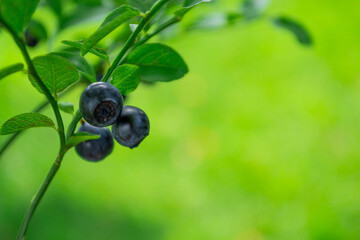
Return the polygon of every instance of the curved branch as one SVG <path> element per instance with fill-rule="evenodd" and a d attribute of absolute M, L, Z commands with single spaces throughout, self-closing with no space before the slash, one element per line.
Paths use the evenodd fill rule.
<path fill-rule="evenodd" d="M 62 118 L 56 100 L 45 85 L 36 71 L 25 45 L 24 39 L 20 38 L 19 35 L 0 17 L 0 22 L 13 38 L 15 42 L 20 50 L 23 56 L 28 67 L 29 74 L 31 74 L 34 78 L 36 82 L 39 86 L 49 102 L 52 107 L 54 113 L 57 121 L 59 137 L 60 141 L 60 149 L 64 148 L 65 146 L 65 139 L 64 128 Z"/>

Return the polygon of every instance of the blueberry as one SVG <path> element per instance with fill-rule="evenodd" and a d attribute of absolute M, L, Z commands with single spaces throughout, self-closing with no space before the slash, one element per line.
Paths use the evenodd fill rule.
<path fill-rule="evenodd" d="M 112 85 L 108 83 L 102 82 L 96 82 L 88 86 L 83 92 L 80 99 L 80 110 L 83 117 L 88 123 L 94 126 L 99 127 L 103 127 L 111 125 L 116 121 L 122 110 L 123 106 L 123 99 L 121 93 Z"/>
<path fill-rule="evenodd" d="M 117 142 L 126 147 L 133 148 L 138 146 L 142 142 L 145 137 L 149 135 L 150 125 L 149 120 L 147 116 L 141 109 L 131 106 L 124 106 L 124 107 L 120 116 L 116 122 L 112 127 L 112 132 L 113 136 Z"/>
<path fill-rule="evenodd" d="M 111 153 L 113 149 L 114 143 L 110 130 L 105 127 L 101 128 L 95 127 L 87 123 L 83 123 L 81 127 L 79 128 L 78 132 L 85 132 L 101 136 L 99 139 L 91 140 L 83 142 L 75 146 L 76 152 L 84 159 L 90 161 L 96 162 L 102 160 L 106 157 Z"/>
<path fill-rule="evenodd" d="M 39 40 L 40 39 L 36 39 L 38 38 L 32 34 L 29 30 L 26 30 L 25 33 L 25 37 L 27 46 L 31 47 L 35 47 L 38 44 Z"/>

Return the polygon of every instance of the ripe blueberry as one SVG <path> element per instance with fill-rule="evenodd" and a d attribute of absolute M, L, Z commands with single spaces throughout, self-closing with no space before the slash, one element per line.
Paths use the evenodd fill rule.
<path fill-rule="evenodd" d="M 142 141 L 145 137 L 149 135 L 150 124 L 147 116 L 141 109 L 131 106 L 124 106 L 124 107 L 120 116 L 112 127 L 112 132 L 113 136 L 117 142 L 126 147 L 133 148 L 138 146 Z"/>
<path fill-rule="evenodd" d="M 28 30 L 26 30 L 25 33 L 25 37 L 27 46 L 32 47 L 34 47 L 38 44 L 39 40 L 35 35 Z"/>
<path fill-rule="evenodd" d="M 114 143 L 110 130 L 104 127 L 100 128 L 92 126 L 84 122 L 80 128 L 79 128 L 78 132 L 85 132 L 97 135 L 101 135 L 99 139 L 85 141 L 75 146 L 76 152 L 84 159 L 90 161 L 96 162 L 102 160 L 106 157 L 111 153 L 113 149 Z"/>
<path fill-rule="evenodd" d="M 122 110 L 123 104 L 123 99 L 121 93 L 112 85 L 108 83 L 102 82 L 97 82 L 88 86 L 83 92 L 80 99 L 80 110 L 83 117 L 88 123 L 94 126 L 99 127 L 103 127 L 111 125 L 116 121 Z"/>

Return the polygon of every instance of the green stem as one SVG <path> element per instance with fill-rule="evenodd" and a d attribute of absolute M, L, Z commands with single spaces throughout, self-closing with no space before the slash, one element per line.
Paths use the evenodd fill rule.
<path fill-rule="evenodd" d="M 0 16 L 0 22 L 13 38 L 15 42 L 20 50 L 25 60 L 28 67 L 29 74 L 32 75 L 49 102 L 54 112 L 57 121 L 58 129 L 58 133 L 60 141 L 60 147 L 58 156 L 55 161 L 46 178 L 41 187 L 35 196 L 31 204 L 29 209 L 26 214 L 25 218 L 20 228 L 17 238 L 18 240 L 22 240 L 24 237 L 30 221 L 39 203 L 59 168 L 62 160 L 66 151 L 64 126 L 61 115 L 58 106 L 57 101 L 52 95 L 43 82 L 36 71 L 25 45 L 24 39 L 19 37 L 18 33 L 16 33 Z"/>
<path fill-rule="evenodd" d="M 131 47 L 135 42 L 136 39 L 138 35 L 144 28 L 148 23 L 156 14 L 166 3 L 170 1 L 171 0 L 158 0 L 149 11 L 145 13 L 145 14 L 134 31 L 130 36 L 124 46 L 119 53 L 116 58 L 107 71 L 105 75 L 102 80 L 103 82 L 107 82 L 115 69 Z"/>
<path fill-rule="evenodd" d="M 26 46 L 23 38 L 20 38 L 18 34 L 0 17 L 0 22 L 13 38 L 15 42 L 20 50 L 25 60 L 28 67 L 29 74 L 31 74 L 51 105 L 55 115 L 57 121 L 59 137 L 60 141 L 60 149 L 64 148 L 65 146 L 65 139 L 64 128 L 62 119 L 57 103 L 56 99 L 55 99 L 47 88 L 45 84 L 44 84 L 36 71 L 29 54 L 26 48 Z"/>
<path fill-rule="evenodd" d="M 183 19 L 181 18 L 176 16 L 174 17 L 173 17 L 159 26 L 152 32 L 148 34 L 147 34 L 140 39 L 134 46 L 134 48 L 143 44 L 149 40 L 149 39 L 158 34 L 169 27 L 175 24 L 180 22 Z"/>
<path fill-rule="evenodd" d="M 68 128 L 66 136 L 66 140 L 68 140 L 73 134 L 79 121 L 81 120 L 82 116 L 79 109 L 78 111 L 77 109 L 77 111 L 74 116 Z"/>
<path fill-rule="evenodd" d="M 28 210 L 26 215 L 20 228 L 17 236 L 17 240 L 21 240 L 25 239 L 25 234 L 28 227 L 28 225 L 37 207 L 53 179 L 60 167 L 61 162 L 65 154 L 65 151 L 60 153 L 59 154 L 53 164 L 46 177 L 37 193 L 31 202 L 31 204 L 29 210 Z"/>

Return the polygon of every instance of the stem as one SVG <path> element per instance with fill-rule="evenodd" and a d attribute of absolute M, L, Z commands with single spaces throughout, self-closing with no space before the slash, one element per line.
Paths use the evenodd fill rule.
<path fill-rule="evenodd" d="M 61 162 L 65 154 L 65 151 L 59 154 L 49 171 L 46 177 L 37 193 L 31 202 L 30 208 L 29 208 L 17 235 L 17 240 L 23 240 L 28 226 L 31 219 L 37 207 L 53 179 L 60 167 Z"/>
<path fill-rule="evenodd" d="M 26 47 L 25 43 L 23 38 L 20 38 L 18 34 L 0 17 L 0 22 L 13 38 L 15 42 L 20 50 L 25 60 L 28 67 L 29 74 L 32 75 L 49 102 L 54 112 L 57 121 L 59 138 L 60 140 L 60 148 L 58 156 L 55 161 L 46 178 L 41 187 L 35 196 L 32 202 L 19 231 L 17 238 L 19 240 L 23 239 L 27 230 L 29 223 L 37 207 L 60 166 L 60 164 L 66 152 L 65 138 L 64 127 L 61 115 L 58 106 L 57 101 L 52 95 L 43 82 L 36 71 Z"/>
<path fill-rule="evenodd" d="M 78 111 L 77 109 L 77 111 L 74 116 L 68 128 L 66 136 L 66 140 L 67 140 L 71 137 L 75 130 L 78 122 L 81 120 L 82 116 L 79 109 Z"/>
<path fill-rule="evenodd" d="M 13 38 L 15 42 L 20 50 L 25 60 L 28 67 L 29 74 L 31 74 L 32 75 L 44 94 L 52 107 L 53 110 L 57 121 L 59 137 L 60 141 L 60 149 L 64 148 L 65 146 L 65 141 L 64 128 L 62 119 L 57 103 L 56 99 L 55 99 L 42 81 L 37 72 L 36 71 L 25 45 L 24 39 L 19 37 L 19 36 L 0 16 L 0 22 Z"/>
<path fill-rule="evenodd" d="M 174 16 L 176 17 L 173 17 L 159 26 L 152 32 L 149 34 L 147 34 L 137 42 L 134 46 L 134 48 L 143 44 L 149 40 L 151 38 L 169 27 L 181 21 L 183 19 L 180 17 Z"/>
<path fill-rule="evenodd" d="M 145 13 L 144 17 L 141 20 L 133 33 L 132 33 L 122 49 L 121 50 L 114 61 L 109 68 L 106 73 L 102 80 L 103 82 L 107 82 L 115 69 L 123 58 L 127 52 L 135 42 L 136 39 L 139 33 L 143 30 L 146 25 L 166 3 L 170 1 L 171 0 L 158 0 L 152 7 L 149 11 Z"/>

